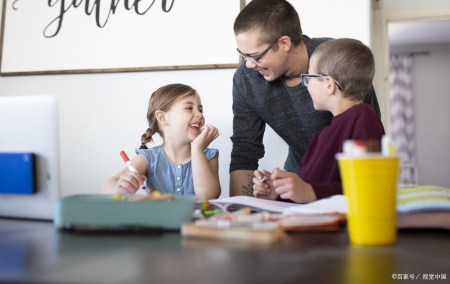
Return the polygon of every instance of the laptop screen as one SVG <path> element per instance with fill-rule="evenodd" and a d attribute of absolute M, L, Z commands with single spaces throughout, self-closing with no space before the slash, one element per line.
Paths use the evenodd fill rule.
<path fill-rule="evenodd" d="M 36 95 L 32 96 L 0 96 L 0 152 L 2 163 L 0 170 L 4 173 L 3 177 L 4 181 L 0 183 L 0 210 L 0 217 L 6 217 L 45 220 L 53 220 L 55 201 L 59 195 L 59 156 L 57 102 L 55 97 L 44 95 Z M 32 163 L 30 168 L 23 162 L 22 157 L 31 157 Z"/>

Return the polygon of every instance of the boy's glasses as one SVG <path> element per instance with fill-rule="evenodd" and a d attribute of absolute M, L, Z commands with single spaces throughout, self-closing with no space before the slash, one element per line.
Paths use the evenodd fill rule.
<path fill-rule="evenodd" d="M 255 64 L 258 64 L 260 61 L 266 54 L 278 41 L 278 40 L 268 46 L 262 53 L 257 56 L 252 56 L 242 53 L 237 47 L 237 52 L 245 59 L 243 60 L 250 61 Z"/>
<path fill-rule="evenodd" d="M 328 76 L 329 75 L 321 74 L 301 74 L 301 78 L 302 84 L 306 87 L 307 87 L 310 79 L 313 78 L 320 78 Z M 338 81 L 334 80 L 336 84 L 340 91 L 343 91 L 344 89 Z"/>

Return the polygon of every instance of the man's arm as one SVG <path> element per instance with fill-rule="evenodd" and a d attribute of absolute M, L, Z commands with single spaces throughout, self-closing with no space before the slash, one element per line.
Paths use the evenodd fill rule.
<path fill-rule="evenodd" d="M 249 196 L 253 196 L 253 179 L 254 175 L 252 170 L 235 170 L 230 173 L 230 196 L 245 195 Z"/>
<path fill-rule="evenodd" d="M 233 78 L 233 103 L 232 107 L 233 113 L 233 133 L 231 140 L 233 144 L 232 148 L 230 166 L 230 196 L 243 195 L 253 196 L 253 171 L 258 168 L 258 160 L 264 156 L 264 146 L 262 142 L 266 124 L 253 109 L 257 105 L 263 104 L 266 90 L 258 91 L 257 97 L 254 90 L 248 94 L 247 84 L 252 85 L 252 79 L 245 79 L 242 71 L 245 66 L 241 66 L 236 72 Z M 249 103 L 247 100 L 249 95 L 251 98 Z M 253 107 L 249 107 L 250 102 Z"/>

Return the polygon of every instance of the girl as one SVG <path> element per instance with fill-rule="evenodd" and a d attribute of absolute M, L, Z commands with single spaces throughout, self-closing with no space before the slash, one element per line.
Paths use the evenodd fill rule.
<path fill-rule="evenodd" d="M 147 117 L 149 127 L 141 137 L 142 147 L 137 151 L 138 155 L 132 159 L 131 163 L 139 173 L 132 172 L 125 168 L 106 182 L 104 192 L 111 193 L 134 194 L 144 183 L 147 177 L 146 185 L 152 190 L 157 190 L 163 193 L 170 193 L 176 195 L 194 195 L 200 200 L 205 200 L 218 198 L 221 192 L 218 171 L 218 150 L 206 147 L 219 136 L 218 129 L 210 125 L 206 125 L 200 98 L 196 91 L 189 86 L 181 84 L 171 84 L 162 87 L 155 91 L 150 98 Z M 163 144 L 149 149 L 145 145 L 152 141 L 152 137 L 157 132 L 163 139 Z"/>

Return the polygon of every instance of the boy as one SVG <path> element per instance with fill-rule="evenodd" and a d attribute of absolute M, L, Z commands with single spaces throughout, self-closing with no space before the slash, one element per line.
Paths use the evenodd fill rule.
<path fill-rule="evenodd" d="M 269 199 L 287 199 L 300 203 L 310 202 L 337 194 L 342 194 L 341 180 L 335 154 L 342 151 L 343 143 L 347 139 L 364 140 L 380 140 L 384 134 L 384 129 L 381 121 L 376 114 L 368 105 L 363 103 L 365 95 L 371 86 L 375 70 L 373 54 L 369 48 L 356 39 L 336 39 L 324 42 L 317 47 L 311 57 L 308 74 L 301 74 L 302 84 L 307 87 L 316 110 L 329 111 L 333 116 L 331 124 L 320 131 L 310 143 L 300 164 L 300 177 L 294 173 L 282 170 L 276 169 L 271 172 L 265 171 L 255 171 L 254 186 L 254 196 Z"/>

